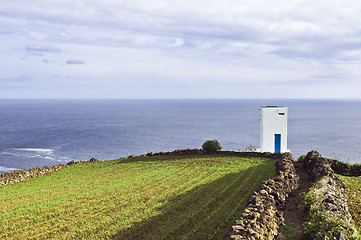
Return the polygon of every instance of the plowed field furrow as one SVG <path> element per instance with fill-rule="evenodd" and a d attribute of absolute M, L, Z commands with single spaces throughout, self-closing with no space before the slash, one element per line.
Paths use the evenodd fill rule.
<path fill-rule="evenodd" d="M 90 164 L 83 163 L 69 167 L 61 171 L 21 183 L 7 186 L 0 189 L 0 239 L 41 239 L 50 238 L 54 239 L 75 238 L 97 239 L 102 238 L 128 239 L 171 238 L 185 238 L 191 233 L 188 237 L 198 239 L 204 236 L 222 236 L 214 234 L 229 229 L 228 222 L 233 221 L 232 216 L 242 209 L 246 200 L 253 190 L 258 187 L 262 177 L 274 174 L 274 160 L 265 159 L 243 158 L 231 156 L 213 155 L 196 156 L 142 157 L 101 162 Z"/>

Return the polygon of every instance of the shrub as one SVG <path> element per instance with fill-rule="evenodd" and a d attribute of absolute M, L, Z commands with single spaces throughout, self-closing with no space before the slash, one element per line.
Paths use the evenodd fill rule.
<path fill-rule="evenodd" d="M 249 152 L 256 152 L 257 150 L 256 146 L 255 146 L 251 144 L 245 148 L 244 151 Z"/>
<path fill-rule="evenodd" d="M 300 157 L 296 160 L 301 163 L 304 162 L 306 155 L 303 155 L 299 156 Z"/>
<path fill-rule="evenodd" d="M 222 149 L 221 145 L 220 144 L 217 140 L 207 140 L 203 143 L 202 148 L 203 150 L 207 152 L 214 152 Z"/>

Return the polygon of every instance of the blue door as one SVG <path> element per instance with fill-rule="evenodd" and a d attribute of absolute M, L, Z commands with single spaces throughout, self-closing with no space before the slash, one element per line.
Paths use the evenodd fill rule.
<path fill-rule="evenodd" d="M 275 151 L 273 152 L 278 153 L 281 151 L 281 134 L 275 134 Z"/>

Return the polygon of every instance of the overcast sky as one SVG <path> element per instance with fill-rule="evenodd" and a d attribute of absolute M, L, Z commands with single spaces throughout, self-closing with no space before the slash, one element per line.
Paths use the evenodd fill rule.
<path fill-rule="evenodd" d="M 45 0 L 0 0 L 0 98 L 361 98 L 361 2 L 357 0 L 334 0 L 330 1 L 268 0 L 166 0 L 162 1 L 148 0 Z"/>

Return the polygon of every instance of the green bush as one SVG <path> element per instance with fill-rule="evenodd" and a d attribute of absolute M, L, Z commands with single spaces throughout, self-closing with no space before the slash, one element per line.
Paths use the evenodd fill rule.
<path fill-rule="evenodd" d="M 214 152 L 222 149 L 221 145 L 220 144 L 217 140 L 207 140 L 203 143 L 202 148 L 203 150 L 209 152 Z"/>
<path fill-rule="evenodd" d="M 303 155 L 299 156 L 300 157 L 296 160 L 301 163 L 304 162 L 306 155 Z"/>

